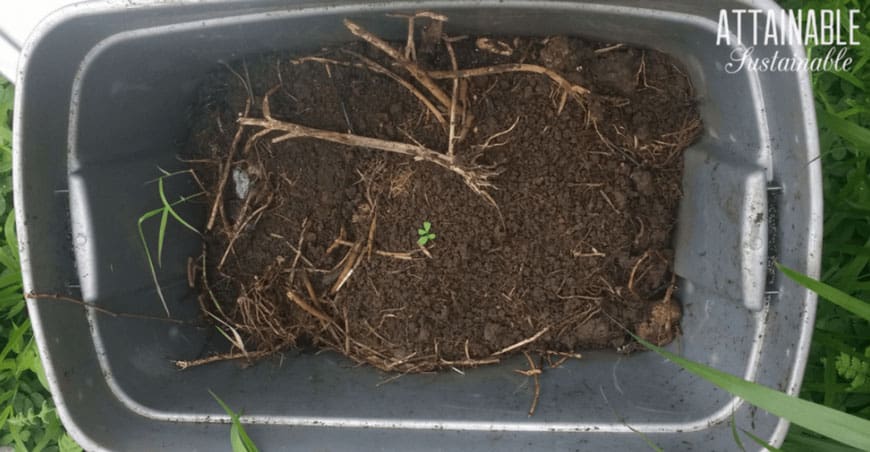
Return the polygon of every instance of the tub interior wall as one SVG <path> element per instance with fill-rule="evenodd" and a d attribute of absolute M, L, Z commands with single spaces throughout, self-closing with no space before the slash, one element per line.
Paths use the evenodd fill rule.
<path fill-rule="evenodd" d="M 527 418 L 529 381 L 512 371 L 525 365 L 519 360 L 457 374 L 407 376 L 376 388 L 385 375 L 330 353 L 317 355 L 288 352 L 283 359 L 265 360 L 246 370 L 228 362 L 178 372 L 169 360 L 195 358 L 228 346 L 214 330 L 157 322 L 91 316 L 92 331 L 105 374 L 122 401 L 154 415 L 181 418 L 199 413 L 221 413 L 202 383 L 251 416 L 433 420 L 488 422 L 621 424 L 613 415 L 618 413 L 634 426 L 682 423 L 708 417 L 732 400 L 728 395 L 696 379 L 651 352 L 627 356 L 596 351 L 545 374 L 537 416 Z M 221 61 L 234 61 L 246 55 L 291 49 L 301 53 L 354 39 L 341 25 L 342 9 L 329 10 L 315 17 L 284 10 L 128 32 L 109 39 L 84 63 L 73 95 L 75 132 L 69 148 L 70 192 L 75 249 L 83 297 L 117 311 L 159 315 L 163 312 L 152 283 L 136 226 L 139 215 L 160 205 L 154 180 L 160 167 L 169 170 L 184 168 L 176 159 L 187 138 L 188 115 L 201 81 Z M 682 338 L 670 346 L 684 356 L 741 376 L 751 371 L 767 312 L 756 294 L 760 281 L 744 269 L 767 257 L 764 246 L 748 255 L 739 247 L 757 196 L 762 196 L 771 157 L 765 131 L 758 128 L 759 105 L 735 98 L 734 93 L 750 93 L 756 80 L 748 74 L 728 74 L 721 69 L 731 49 L 715 46 L 715 29 L 660 12 L 648 18 L 599 8 L 565 11 L 516 6 L 504 7 L 437 7 L 450 18 L 448 29 L 452 34 L 575 35 L 610 42 L 626 42 L 668 52 L 681 61 L 698 94 L 705 129 L 702 138 L 691 148 L 683 183 L 685 192 L 676 244 L 684 317 Z M 187 287 L 186 258 L 199 254 L 199 238 L 171 222 L 159 278 L 174 317 L 191 320 L 199 317 L 195 294 Z M 397 40 L 404 39 L 405 24 L 375 10 L 350 16 L 381 36 Z M 193 192 L 196 187 L 180 178 L 172 178 L 166 190 L 176 196 Z M 180 214 L 203 224 L 203 206 L 180 206 Z M 716 267 L 698 255 L 708 248 L 718 256 Z M 710 190 L 710 179 L 721 178 L 721 191 Z M 146 229 L 147 237 L 156 237 L 156 219 Z M 702 235 L 720 226 L 725 237 Z M 713 212 L 703 221 L 699 205 Z"/>

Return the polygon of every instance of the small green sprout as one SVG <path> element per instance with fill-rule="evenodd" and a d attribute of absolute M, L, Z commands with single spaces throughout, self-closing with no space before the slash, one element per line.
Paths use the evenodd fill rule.
<path fill-rule="evenodd" d="M 231 447 L 233 452 L 259 452 L 259 450 L 245 430 L 243 425 L 240 420 L 240 413 L 236 413 L 213 392 L 209 389 L 208 391 L 212 396 L 230 417 L 232 424 L 230 434 Z"/>
<path fill-rule="evenodd" d="M 183 173 L 192 173 L 192 170 L 185 170 L 171 173 L 157 167 L 164 174 L 156 179 L 158 186 L 158 193 L 163 207 L 149 211 L 140 216 L 137 223 L 139 235 L 144 249 L 152 279 L 155 285 L 158 296 L 166 312 L 167 316 L 171 315 L 160 285 L 157 276 L 156 268 L 162 267 L 162 256 L 165 239 L 165 234 L 170 216 L 182 225 L 196 234 L 201 235 L 199 231 L 182 218 L 173 207 L 204 194 L 200 192 L 189 196 L 183 197 L 176 201 L 170 202 L 164 190 L 164 179 Z M 160 217 L 160 226 L 158 232 L 157 255 L 157 263 L 156 267 L 150 251 L 143 227 L 144 221 L 159 215 Z"/>
<path fill-rule="evenodd" d="M 431 231 L 431 223 L 427 221 L 423 221 L 423 227 L 417 230 L 419 236 L 417 242 L 421 246 L 425 246 L 428 242 L 433 240 L 436 238 L 436 234 Z"/>

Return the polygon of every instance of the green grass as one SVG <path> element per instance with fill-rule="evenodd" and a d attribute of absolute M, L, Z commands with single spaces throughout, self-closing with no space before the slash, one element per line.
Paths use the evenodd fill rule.
<path fill-rule="evenodd" d="M 259 450 L 247 433 L 240 419 L 241 414 L 235 412 L 213 392 L 209 390 L 211 395 L 231 418 L 230 442 L 233 452 L 259 452 Z"/>
<path fill-rule="evenodd" d="M 11 149 L 11 116 L 13 96 L 13 88 L 7 81 L 0 79 L 0 218 L 2 226 L 0 237 L 0 348 L 0 433 L 0 445 L 10 445 L 17 451 L 66 451 L 81 450 L 64 431 L 51 400 L 25 309 L 11 197 L 12 186 L 11 175 L 12 158 Z"/>
<path fill-rule="evenodd" d="M 654 345 L 640 338 L 634 337 L 643 345 L 691 372 L 775 415 L 788 419 L 795 424 L 861 450 L 870 450 L 870 421 L 838 410 L 795 397 L 743 379 L 705 365 L 688 360 Z M 743 431 L 755 442 L 763 444 L 751 431 Z M 740 445 L 739 436 L 733 431 L 737 445 Z"/>
<path fill-rule="evenodd" d="M 172 173 L 161 169 L 162 175 L 156 180 L 158 185 L 158 194 L 161 201 L 161 207 L 149 211 L 140 216 L 137 221 L 138 232 L 142 243 L 150 273 L 159 299 L 168 317 L 172 317 L 158 279 L 156 268 L 162 267 L 162 257 L 166 236 L 166 230 L 170 216 L 186 228 L 201 236 L 199 231 L 182 218 L 173 207 L 204 194 L 200 192 L 191 196 L 182 197 L 174 202 L 170 202 L 165 192 L 164 183 L 165 178 L 185 173 L 192 173 L 188 170 Z M 160 215 L 160 221 L 157 240 L 157 266 L 154 262 L 143 227 L 145 221 Z"/>
<path fill-rule="evenodd" d="M 870 300 L 870 182 L 867 165 L 870 158 L 870 94 L 867 90 L 870 85 L 870 0 L 817 1 L 783 1 L 785 7 L 858 9 L 862 11 L 855 21 L 861 26 L 856 35 L 862 45 L 848 48 L 854 62 L 848 73 L 840 74 L 819 72 L 811 75 L 819 124 L 825 207 L 821 280 L 841 292 L 865 301 Z M 837 301 L 836 293 L 822 291 L 818 307 L 813 341 L 801 393 L 801 398 L 870 420 L 870 386 L 853 384 L 860 377 L 849 372 L 849 367 L 859 371 L 862 363 L 870 363 L 870 323 L 867 319 L 867 304 L 852 313 Z M 836 442 L 822 438 L 802 428 L 791 428 L 783 449 L 819 450 L 823 447 L 841 447 Z M 823 54 L 827 48 L 809 49 L 812 54 Z M 845 356 L 853 366 L 844 365 Z"/>
<path fill-rule="evenodd" d="M 814 334 L 801 397 L 797 399 L 698 363 L 692 362 L 642 341 L 647 346 L 689 371 L 704 378 L 753 404 L 794 423 L 781 450 L 870 450 L 870 308 L 870 267 L 870 177 L 867 162 L 870 157 L 870 94 L 866 91 L 870 78 L 870 25 L 870 0 L 809 1 L 782 1 L 783 7 L 814 9 L 830 8 L 859 9 L 862 13 L 855 19 L 863 27 L 856 33 L 861 45 L 849 49 L 855 62 L 847 72 L 836 73 L 822 72 L 811 74 L 819 125 L 825 206 L 821 283 L 782 266 L 777 267 L 786 276 L 818 293 L 820 297 Z M 753 442 L 769 450 L 776 450 L 749 431 L 743 431 Z M 825 54 L 827 48 L 809 48 L 808 54 Z M 744 447 L 732 423 L 735 446 Z"/>

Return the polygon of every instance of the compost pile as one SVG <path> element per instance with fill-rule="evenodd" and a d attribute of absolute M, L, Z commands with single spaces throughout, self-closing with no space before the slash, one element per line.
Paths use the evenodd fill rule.
<path fill-rule="evenodd" d="M 189 158 L 207 196 L 207 225 L 202 255 L 193 257 L 189 273 L 203 312 L 233 344 L 229 353 L 178 363 L 182 367 L 233 358 L 255 359 L 293 347 L 330 349 L 383 370 L 405 373 L 491 364 L 518 353 L 564 358 L 588 348 L 632 349 L 627 329 L 659 345 L 670 342 L 677 335 L 681 312 L 673 291 L 671 236 L 681 192 L 682 151 L 695 139 L 701 127 L 689 80 L 670 57 L 654 51 L 564 37 L 534 38 L 449 36 L 447 17 L 421 12 L 406 19 L 409 35 L 404 42 L 387 42 L 348 19 L 344 25 L 359 40 L 304 55 L 270 55 L 225 66 L 209 77 L 194 108 Z"/>

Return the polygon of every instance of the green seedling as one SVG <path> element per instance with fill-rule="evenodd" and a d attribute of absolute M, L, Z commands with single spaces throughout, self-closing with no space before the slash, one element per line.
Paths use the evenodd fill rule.
<path fill-rule="evenodd" d="M 240 413 L 236 413 L 213 392 L 210 390 L 208 391 L 230 417 L 232 424 L 230 434 L 231 447 L 233 452 L 258 452 L 259 450 L 245 430 L 243 425 L 240 421 Z"/>
<path fill-rule="evenodd" d="M 168 220 L 170 216 L 186 228 L 199 235 L 201 235 L 199 231 L 182 218 L 173 207 L 202 195 L 202 192 L 190 196 L 182 197 L 178 200 L 170 203 L 164 189 L 164 179 L 179 174 L 191 172 L 188 170 L 172 173 L 160 170 L 165 174 L 157 179 L 158 187 L 158 192 L 162 205 L 161 207 L 147 212 L 138 218 L 138 231 L 145 253 L 152 279 L 155 285 L 158 296 L 166 312 L 167 316 L 171 315 L 160 285 L 157 276 L 156 269 L 162 266 L 162 255 L 165 239 L 166 228 L 168 224 Z M 160 215 L 160 224 L 158 232 L 157 255 L 157 265 L 155 266 L 143 229 L 143 224 L 146 220 Z"/>
<path fill-rule="evenodd" d="M 417 242 L 421 246 L 425 246 L 429 242 L 436 238 L 436 234 L 431 231 L 431 223 L 427 221 L 423 221 L 423 227 L 417 230 L 419 236 Z"/>

